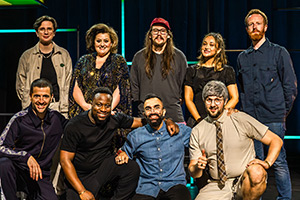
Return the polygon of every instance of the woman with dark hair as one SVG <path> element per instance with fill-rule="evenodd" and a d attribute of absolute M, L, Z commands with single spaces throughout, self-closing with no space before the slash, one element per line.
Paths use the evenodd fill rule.
<path fill-rule="evenodd" d="M 71 82 L 69 104 L 69 117 L 71 118 L 82 112 L 90 109 L 93 96 L 93 90 L 98 87 L 108 87 L 113 93 L 112 111 L 113 110 L 124 113 L 128 115 L 132 115 L 131 102 L 131 98 L 129 76 L 129 70 L 125 60 L 121 55 L 117 54 L 118 42 L 118 37 L 114 29 L 104 24 L 99 23 L 92 26 L 86 33 L 86 43 L 87 49 L 90 53 L 81 57 L 76 64 Z"/>
<path fill-rule="evenodd" d="M 191 115 L 189 119 L 187 120 L 187 124 L 192 127 L 194 126 L 207 116 L 207 115 L 202 97 L 202 91 L 205 84 L 212 80 L 216 80 L 221 81 L 225 84 L 229 92 L 229 100 L 224 108 L 234 108 L 238 102 L 239 97 L 236 83 L 235 72 L 232 67 L 227 65 L 227 59 L 225 53 L 225 44 L 223 38 L 219 33 L 215 33 L 211 32 L 204 37 L 200 51 L 199 61 L 197 65 L 192 66 L 187 69 L 184 92 L 186 105 Z"/>

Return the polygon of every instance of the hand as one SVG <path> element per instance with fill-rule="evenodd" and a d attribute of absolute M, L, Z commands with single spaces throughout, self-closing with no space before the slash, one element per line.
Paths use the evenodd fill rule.
<path fill-rule="evenodd" d="M 230 108 L 226 108 L 226 109 L 228 112 L 227 111 L 227 116 L 230 116 L 231 114 L 239 112 L 237 109 Z"/>
<path fill-rule="evenodd" d="M 42 171 L 39 164 L 37 162 L 33 156 L 30 156 L 27 162 L 28 168 L 29 166 L 30 173 L 30 177 L 34 180 L 38 181 L 39 177 L 40 179 L 44 178 L 42 176 Z"/>
<path fill-rule="evenodd" d="M 246 168 L 248 168 L 250 165 L 257 164 L 261 165 L 264 169 L 269 169 L 269 165 L 264 161 L 257 159 L 255 159 L 251 161 L 247 164 Z"/>
<path fill-rule="evenodd" d="M 116 164 L 121 165 L 125 163 L 128 163 L 129 159 L 129 158 L 125 152 L 121 152 L 118 156 L 115 157 L 115 160 Z"/>
<path fill-rule="evenodd" d="M 167 128 L 168 131 L 171 136 L 175 135 L 179 133 L 179 127 L 175 122 L 168 118 L 169 119 L 165 119 L 165 121 Z"/>
<path fill-rule="evenodd" d="M 79 196 L 81 200 L 95 200 L 95 197 L 94 196 L 90 191 L 86 190 L 85 192 L 80 195 Z"/>
<path fill-rule="evenodd" d="M 111 115 L 115 115 L 117 112 L 118 111 L 113 111 L 112 109 L 111 114 Z"/>
<path fill-rule="evenodd" d="M 81 108 L 85 111 L 90 110 L 92 106 L 91 104 L 87 103 Z"/>
<path fill-rule="evenodd" d="M 207 160 L 208 160 L 206 156 L 205 151 L 203 148 L 201 151 L 202 153 L 202 157 L 201 155 L 198 159 L 197 166 L 198 168 L 203 170 L 203 168 L 204 170 L 207 164 Z"/>

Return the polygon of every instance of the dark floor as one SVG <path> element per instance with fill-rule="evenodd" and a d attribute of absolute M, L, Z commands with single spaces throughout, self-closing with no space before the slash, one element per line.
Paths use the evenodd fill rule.
<path fill-rule="evenodd" d="M 287 158 L 289 165 L 291 177 L 292 187 L 292 200 L 300 200 L 300 155 L 288 155 Z M 262 199 L 267 200 L 275 200 L 277 196 L 277 192 L 275 183 L 275 179 L 274 174 L 272 169 L 268 170 L 268 183 L 267 188 L 264 194 Z M 191 193 L 193 199 L 195 198 L 198 192 L 198 191 L 197 187 L 193 186 L 192 185 L 189 189 Z"/>

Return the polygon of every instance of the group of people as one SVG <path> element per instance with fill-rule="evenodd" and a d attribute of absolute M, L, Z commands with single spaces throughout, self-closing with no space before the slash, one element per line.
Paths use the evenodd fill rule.
<path fill-rule="evenodd" d="M 118 37 L 113 28 L 103 24 L 95 24 L 86 32 L 86 46 L 89 53 L 79 58 L 73 70 L 71 59 L 68 52 L 53 42 L 57 27 L 55 19 L 48 16 L 43 16 L 37 19 L 34 25 L 39 42 L 21 55 L 17 72 L 16 89 L 24 110 L 14 115 L 2 133 L 0 139 L 0 191 L 1 199 L 17 199 L 16 191 L 24 191 L 30 199 L 56 199 L 57 185 L 51 182 L 57 166 L 51 167 L 52 161 L 57 157 L 64 172 L 67 199 L 99 199 L 102 186 L 112 181 L 116 184 L 112 199 L 192 199 L 186 185 L 186 176 L 184 166 L 185 149 L 189 148 L 190 161 L 188 170 L 193 178 L 201 178 L 207 171 L 209 175 L 208 183 L 200 190 L 196 199 L 259 199 L 265 190 L 267 181 L 267 168 L 274 167 L 278 195 L 278 199 L 291 199 L 291 182 L 283 142 L 286 118 L 291 109 L 297 94 L 297 81 L 290 56 L 285 48 L 269 41 L 265 36 L 268 25 L 267 15 L 257 9 L 252 9 L 245 18 L 246 30 L 252 42 L 251 47 L 239 54 L 237 63 L 240 91 L 238 91 L 235 70 L 227 64 L 224 39 L 219 33 L 208 33 L 202 41 L 198 64 L 188 67 L 185 55 L 174 46 L 170 24 L 164 18 L 154 18 L 145 37 L 144 48 L 135 54 L 130 71 L 124 58 L 117 53 Z M 184 100 L 190 114 L 186 127 L 182 107 Z M 239 101 L 240 96 L 242 112 L 233 110 Z M 136 117 L 131 116 L 134 109 L 138 110 Z M 263 144 L 267 147 L 266 157 Z"/>

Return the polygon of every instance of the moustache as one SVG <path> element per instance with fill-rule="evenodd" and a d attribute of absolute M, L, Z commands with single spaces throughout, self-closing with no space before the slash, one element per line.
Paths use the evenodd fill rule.
<path fill-rule="evenodd" d="M 155 116 L 160 117 L 158 114 L 151 114 L 150 113 L 149 118 L 152 116 Z"/>

